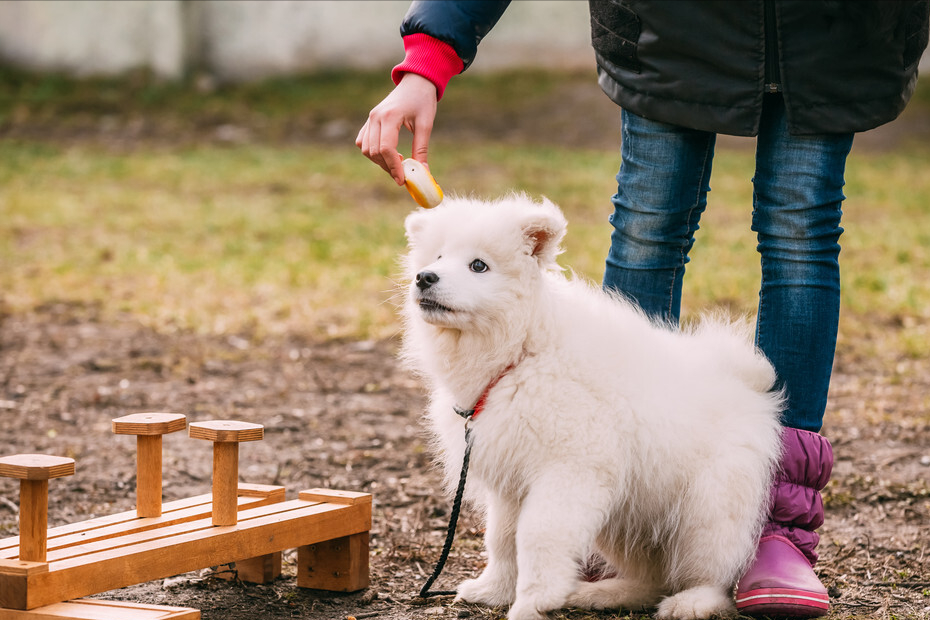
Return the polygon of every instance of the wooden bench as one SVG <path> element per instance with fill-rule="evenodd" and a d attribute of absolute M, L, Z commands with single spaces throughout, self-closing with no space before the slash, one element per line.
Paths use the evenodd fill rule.
<path fill-rule="evenodd" d="M 113 420 L 115 433 L 138 436 L 137 509 L 47 530 L 48 480 L 74 473 L 74 460 L 42 455 L 18 455 L 0 458 L 0 475 L 21 479 L 20 536 L 0 540 L 0 620 L 34 620 L 45 618 L 152 620 L 164 618 L 192 620 L 200 617 L 198 610 L 127 603 L 72 599 L 209 567 L 233 565 L 240 579 L 264 584 L 280 575 L 282 550 L 297 548 L 297 583 L 299 587 L 348 592 L 367 588 L 369 581 L 368 565 L 372 499 L 370 494 L 324 489 L 301 490 L 296 499 L 285 501 L 285 487 L 238 483 L 238 442 L 262 439 L 262 426 L 234 421 L 218 421 L 190 424 L 190 436 L 214 442 L 213 493 L 165 503 L 161 502 L 161 435 L 186 428 L 186 420 L 178 414 L 136 414 Z"/>

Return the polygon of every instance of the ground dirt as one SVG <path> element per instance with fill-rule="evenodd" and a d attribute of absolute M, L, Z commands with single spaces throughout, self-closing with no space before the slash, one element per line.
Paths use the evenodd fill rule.
<path fill-rule="evenodd" d="M 56 453 L 77 459 L 76 475 L 51 482 L 49 522 L 58 525 L 133 508 L 135 441 L 110 434 L 110 419 L 133 412 L 166 411 L 186 413 L 190 422 L 230 417 L 265 425 L 265 440 L 241 446 L 241 478 L 248 482 L 286 485 L 290 499 L 302 488 L 325 487 L 369 492 L 374 495 L 374 522 L 371 537 L 371 588 L 355 594 L 331 594 L 295 588 L 295 555 L 285 554 L 284 576 L 266 586 L 219 579 L 208 569 L 103 594 L 103 598 L 201 608 L 204 620 L 278 619 L 336 620 L 350 617 L 395 620 L 418 618 L 502 618 L 506 611 L 452 603 L 449 597 L 424 601 L 416 596 L 439 553 L 449 516 L 449 501 L 440 491 L 439 474 L 432 468 L 419 421 L 425 400 L 419 384 L 396 361 L 397 342 L 312 341 L 298 335 L 254 340 L 245 335 L 217 337 L 152 331 L 131 318 L 104 321 L 96 307 L 62 301 L 21 313 L 1 315 L 0 334 L 0 453 Z M 827 512 L 817 571 L 833 595 L 833 618 L 930 618 L 930 419 L 927 412 L 930 366 L 926 359 L 865 358 L 840 345 L 824 433 L 832 440 L 837 458 L 833 478 L 825 493 Z M 165 437 L 165 498 L 170 500 L 210 491 L 210 447 L 179 433 Z M 448 588 L 482 569 L 481 524 L 466 512 L 448 568 L 437 586 Z M 539 135 L 541 118 L 551 117 L 550 138 L 568 118 L 556 92 L 526 118 L 501 122 L 509 140 L 530 140 Z M 0 479 L 0 536 L 15 535 L 17 500 L 14 481 Z M 898 126 L 883 135 L 870 135 L 865 143 L 881 148 L 928 130 L 920 124 L 910 132 Z M 34 139 L 99 139 L 94 135 L 50 136 L 27 126 L 19 136 Z M 564 136 L 570 144 L 600 144 L 604 132 Z M 592 117 L 615 118 L 613 109 L 591 98 Z M 615 618 L 616 614 L 569 611 L 559 618 Z M 476 137 L 461 126 L 447 125 L 448 136 Z M 144 138 L 124 134 L 121 145 Z"/>

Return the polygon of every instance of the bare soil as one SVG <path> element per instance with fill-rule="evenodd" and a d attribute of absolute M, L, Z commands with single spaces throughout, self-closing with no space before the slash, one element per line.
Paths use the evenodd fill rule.
<path fill-rule="evenodd" d="M 370 492 L 375 497 L 371 553 L 372 586 L 364 592 L 342 595 L 297 589 L 294 555 L 285 555 L 285 574 L 269 586 L 222 580 L 206 570 L 106 593 L 103 598 L 200 608 L 204 619 L 320 619 L 501 618 L 506 611 L 452 603 L 448 597 L 424 601 L 416 596 L 438 555 L 449 515 L 449 500 L 440 492 L 439 475 L 432 467 L 418 420 L 425 401 L 419 385 L 395 360 L 397 342 L 311 341 L 297 334 L 258 341 L 246 334 L 224 337 L 152 332 L 131 318 L 103 321 L 97 308 L 62 301 L 19 314 L 0 314 L 0 454 L 32 452 L 66 455 L 77 459 L 76 475 L 51 482 L 50 522 L 53 526 L 133 508 L 135 441 L 110 434 L 110 419 L 133 412 L 166 411 L 186 413 L 190 422 L 227 417 L 265 424 L 265 440 L 241 446 L 241 477 L 248 482 L 286 485 L 290 499 L 300 490 L 318 486 Z M 837 458 L 833 478 L 825 493 L 827 511 L 817 570 L 834 598 L 831 618 L 930 618 L 930 364 L 928 360 L 862 356 L 841 342 L 824 433 L 832 440 Z M 591 110 L 589 118 L 615 123 L 617 111 L 598 93 L 569 85 L 520 114 L 504 118 L 480 136 L 466 113 L 445 121 L 446 137 L 534 141 L 543 133 L 567 144 L 601 146 L 606 131 L 567 133 L 566 127 L 579 127 L 577 109 Z M 170 500 L 210 491 L 210 448 L 179 433 L 165 437 L 165 498 Z M 459 526 L 455 548 L 439 587 L 449 588 L 482 569 L 481 524 L 466 512 Z M 35 126 L 7 128 L 5 134 L 32 139 L 102 139 L 134 144 L 140 134 L 121 134 L 110 123 L 105 136 L 81 134 L 55 135 Z M 3 478 L 0 482 L 0 537 L 16 534 L 17 485 Z M 927 132 L 926 122 L 916 119 L 910 130 L 900 125 L 864 139 L 866 148 L 882 148 Z M 306 139 L 343 140 L 359 119 L 307 130 Z M 560 618 L 616 618 L 617 613 L 560 612 Z M 881 325 L 870 338 L 904 329 L 903 325 Z"/>
<path fill-rule="evenodd" d="M 260 618 L 340 619 L 348 617 L 407 618 L 498 617 L 502 615 L 476 606 L 450 605 L 446 598 L 425 602 L 415 597 L 440 550 L 449 509 L 417 422 L 425 401 L 418 385 L 396 362 L 394 342 L 311 342 L 294 337 L 252 343 L 247 337 L 210 338 L 189 334 L 157 334 L 131 320 L 101 323 L 94 308 L 60 303 L 24 315 L 6 316 L 0 326 L 0 415 L 3 421 L 2 453 L 36 452 L 66 455 L 77 459 L 77 474 L 51 484 L 50 521 L 53 526 L 133 508 L 134 440 L 109 434 L 110 420 L 126 413 L 157 410 L 187 413 L 190 422 L 229 417 L 266 425 L 265 440 L 241 447 L 241 477 L 248 482 L 286 485 L 292 498 L 299 490 L 318 486 L 372 492 L 375 497 L 371 555 L 372 587 L 364 592 L 344 596 L 296 589 L 294 556 L 286 556 L 285 575 L 270 585 L 251 585 L 217 579 L 208 570 L 106 593 L 105 598 L 197 607 L 205 619 Z M 834 476 L 826 493 L 827 511 L 818 572 L 834 594 L 834 617 L 930 617 L 930 487 L 930 445 L 925 395 L 930 393 L 930 369 L 924 360 L 903 381 L 895 371 L 883 371 L 883 364 L 846 359 L 841 350 L 825 433 L 832 439 L 838 456 Z M 168 501 L 210 491 L 210 448 L 179 433 L 165 437 L 165 495 Z M 437 587 L 449 587 L 482 567 L 480 524 L 466 513 L 447 572 Z M 16 489 L 12 479 L 0 481 L 0 534 L 16 534 Z M 568 618 L 615 617 L 574 612 Z"/>

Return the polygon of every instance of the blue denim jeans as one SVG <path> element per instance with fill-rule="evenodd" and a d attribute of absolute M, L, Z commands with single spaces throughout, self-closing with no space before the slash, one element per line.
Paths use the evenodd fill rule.
<path fill-rule="evenodd" d="M 839 313 L 840 281 L 838 257 L 845 164 L 854 134 L 789 135 L 783 102 L 779 95 L 766 95 L 757 143 L 753 201 L 752 231 L 756 231 L 761 262 L 761 282 L 755 343 L 772 362 L 788 399 L 784 425 L 816 432 L 821 429 L 835 350 Z M 674 324 L 679 320 L 683 275 L 707 200 L 716 134 L 656 122 L 622 111 L 622 160 L 611 220 L 613 228 L 603 284 L 605 288 L 618 290 L 640 305 L 649 314 Z"/>

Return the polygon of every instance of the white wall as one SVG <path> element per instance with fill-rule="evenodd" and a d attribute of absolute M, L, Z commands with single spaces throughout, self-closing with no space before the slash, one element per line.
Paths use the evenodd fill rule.
<path fill-rule="evenodd" d="M 410 2 L 406 0 L 132 0 L 0 0 L 0 61 L 27 68 L 62 71 L 79 75 L 119 73 L 143 66 L 168 79 L 182 76 L 187 68 L 196 67 L 212 73 L 222 80 L 248 80 L 272 75 L 325 69 L 389 67 L 403 59 L 403 50 L 398 28 Z M 520 66 L 557 67 L 593 67 L 593 54 L 590 49 L 587 4 L 584 0 L 515 0 L 482 46 L 473 71 Z"/>
<path fill-rule="evenodd" d="M 0 61 L 28 69 L 63 71 L 79 75 L 117 73 L 136 67 L 148 67 L 161 76 L 178 77 L 183 69 L 184 53 L 181 2 L 177 0 L 128 2 L 112 2 L 96 0 L 49 1 L 32 1 L 2 0 L 0 4 Z"/>

